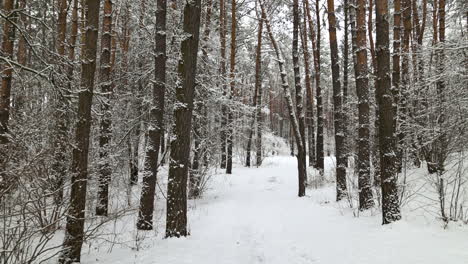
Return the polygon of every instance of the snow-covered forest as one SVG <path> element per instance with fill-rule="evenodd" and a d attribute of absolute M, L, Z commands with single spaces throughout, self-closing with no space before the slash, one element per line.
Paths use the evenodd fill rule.
<path fill-rule="evenodd" d="M 310 263 L 345 264 L 468 264 L 468 2 L 461 0 L 48 0 L 1 0 L 0 23 L 0 222 L 0 264 L 44 263 L 245 264 L 306 264 Z"/>

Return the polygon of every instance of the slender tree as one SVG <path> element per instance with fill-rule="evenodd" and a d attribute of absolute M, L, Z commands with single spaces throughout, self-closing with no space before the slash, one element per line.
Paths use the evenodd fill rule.
<path fill-rule="evenodd" d="M 236 83 L 235 79 L 236 75 L 236 52 L 237 23 L 237 5 L 236 0 L 231 0 L 231 32 L 230 55 L 230 93 L 229 97 L 232 101 L 236 96 Z M 232 174 L 232 167 L 234 131 L 233 123 L 234 121 L 233 110 L 231 107 L 228 111 L 228 123 L 227 144 L 227 151 L 226 174 Z"/>
<path fill-rule="evenodd" d="M 140 199 L 140 206 L 137 224 L 137 228 L 141 230 L 151 230 L 153 227 L 153 222 L 154 201 L 156 181 L 159 163 L 159 152 L 162 136 L 164 129 L 164 105 L 166 85 L 166 27 L 167 5 L 166 0 L 157 0 L 157 6 L 155 28 L 154 64 L 155 68 L 154 74 L 155 80 L 153 84 L 151 108 L 150 111 L 150 120 L 151 124 L 149 128 L 148 145 L 146 152 L 145 169 L 143 176 L 143 182 Z"/>
<path fill-rule="evenodd" d="M 320 56 L 321 44 L 321 32 L 320 19 L 319 4 L 319 0 L 316 0 L 315 5 L 316 23 L 317 31 L 315 32 L 309 4 L 309 0 L 305 0 L 306 8 L 306 14 L 308 18 L 310 39 L 311 38 L 314 57 L 314 73 L 316 88 L 317 114 L 317 129 L 316 152 L 316 168 L 319 169 L 321 174 L 323 175 L 324 169 L 324 129 L 323 106 L 323 101 L 322 90 L 320 82 L 321 74 L 320 68 L 321 62 Z"/>
<path fill-rule="evenodd" d="M 256 55 L 255 78 L 255 90 L 257 96 L 256 109 L 257 128 L 256 155 L 256 165 L 257 167 L 261 166 L 262 162 L 262 129 L 263 125 L 262 110 L 262 92 L 263 94 L 262 85 L 262 43 L 263 25 L 263 21 L 260 16 L 256 15 L 259 19 L 258 26 Z"/>
<path fill-rule="evenodd" d="M 380 168 L 382 195 L 382 208 L 383 224 L 388 224 L 401 219 L 400 207 L 398 194 L 395 150 L 396 152 L 395 140 L 393 130 L 394 119 L 393 104 L 394 102 L 391 90 L 390 71 L 389 31 L 388 12 L 388 0 L 378 0 L 376 3 L 376 40 L 377 80 L 377 84 L 376 88 L 379 111 L 379 136 L 380 158 Z"/>
<path fill-rule="evenodd" d="M 196 107 L 197 112 L 194 116 L 194 129 L 193 127 L 194 141 L 193 160 L 190 172 L 189 198 L 196 198 L 200 196 L 201 174 L 200 173 L 202 166 L 201 158 L 205 161 L 207 160 L 207 151 L 206 143 L 207 139 L 205 133 L 209 129 L 207 120 L 209 119 L 208 115 L 208 111 L 206 106 L 201 98 L 199 98 Z M 207 66 L 209 58 L 208 50 L 209 46 L 209 39 L 211 31 L 211 20 L 213 4 L 213 0 L 207 0 L 206 5 L 206 9 L 205 22 L 202 40 L 202 56 L 201 61 Z M 199 97 L 201 96 L 199 92 L 195 97 Z M 200 72 L 200 67 L 197 68 Z M 209 67 L 205 67 L 206 70 Z"/>
<path fill-rule="evenodd" d="M 222 86 L 223 96 L 227 97 L 227 87 L 226 82 L 227 78 L 226 61 L 227 63 L 226 49 L 227 51 L 226 45 L 227 25 L 225 0 L 220 0 L 220 12 L 219 16 L 220 22 L 220 51 L 221 53 L 220 70 L 222 82 Z M 226 128 L 227 124 L 227 108 L 224 103 L 222 107 L 221 130 L 220 136 L 221 144 L 221 168 L 225 170 L 227 163 L 226 148 L 227 132 Z"/>
<path fill-rule="evenodd" d="M 96 207 L 96 214 L 102 216 L 107 216 L 108 212 L 108 197 L 112 171 L 109 157 L 110 151 L 110 143 L 112 134 L 111 129 L 112 124 L 111 117 L 112 119 L 110 103 L 112 97 L 113 89 L 113 85 L 111 77 L 111 65 L 112 35 L 112 6 L 113 4 L 111 0 L 104 0 L 104 17 L 102 26 L 101 43 L 101 47 L 100 68 L 99 77 L 101 92 L 103 95 L 103 99 L 101 103 L 101 108 L 102 116 L 100 122 L 99 149 L 99 158 L 101 159 L 99 171 L 99 180 L 98 201 Z"/>
<path fill-rule="evenodd" d="M 75 142 L 75 146 L 73 150 L 71 173 L 72 171 L 70 201 L 70 205 L 68 209 L 63 250 L 59 259 L 59 263 L 67 263 L 80 262 L 80 253 L 84 238 L 84 230 L 85 212 L 86 196 L 88 173 L 88 160 L 91 120 L 91 109 L 94 85 L 94 81 L 96 66 L 96 59 L 99 19 L 100 1 L 92 0 L 85 0 L 85 17 L 86 29 L 81 61 L 81 77 L 80 90 L 78 94 L 78 114 L 76 127 Z"/>
<path fill-rule="evenodd" d="M 281 84 L 284 92 L 284 95 L 287 106 L 293 136 L 296 140 L 296 144 L 299 152 L 305 153 L 305 147 L 302 143 L 306 141 L 301 138 L 299 126 L 299 122 L 294 108 L 289 85 L 283 59 L 278 45 L 272 31 L 270 23 L 266 15 L 266 12 L 263 0 L 258 0 L 261 10 L 262 14 L 262 18 L 265 24 L 267 32 L 277 60 L 279 68 L 281 80 Z M 305 196 L 306 170 L 306 164 L 298 158 L 298 186 L 299 184 L 298 193 L 299 197 Z M 298 6 L 297 9 L 298 12 Z M 304 159 L 305 162 L 305 156 Z"/>
<path fill-rule="evenodd" d="M 312 83 L 310 71 L 311 71 L 310 62 L 310 56 L 308 43 L 307 30 L 307 24 L 308 20 L 306 15 L 304 15 L 302 30 L 301 38 L 304 61 L 305 78 L 306 94 L 306 117 L 307 133 L 309 160 L 309 166 L 314 166 L 315 160 L 315 138 L 313 110 L 314 106 Z M 303 5 L 304 14 L 308 13 L 306 3 L 304 0 Z"/>
<path fill-rule="evenodd" d="M 302 147 L 298 148 L 298 152 L 297 156 L 298 164 L 302 171 L 306 170 L 306 154 L 305 127 L 305 120 L 303 104 L 304 101 L 303 96 L 300 73 L 299 56 L 298 48 L 299 36 L 299 29 L 300 21 L 298 0 L 293 0 L 293 37 L 292 50 L 294 73 L 295 88 L 296 98 L 296 113 L 298 121 L 299 129 L 299 138 L 296 140 L 299 140 Z M 299 197 L 305 196 L 305 188 L 307 180 L 307 174 L 305 173 L 299 180 Z"/>
<path fill-rule="evenodd" d="M 334 5 L 334 0 L 327 0 L 329 29 L 330 49 L 333 86 L 334 123 L 335 125 L 335 153 L 337 162 L 336 167 L 336 176 L 337 202 L 346 196 L 346 165 L 344 153 L 344 132 L 342 113 L 343 115 L 342 104 L 342 92 L 340 80 L 339 62 L 338 53 L 338 48 L 336 34 L 336 21 Z"/>
<path fill-rule="evenodd" d="M 168 180 L 167 203 L 166 230 L 166 237 L 179 237 L 188 235 L 187 224 L 187 183 L 191 140 L 192 118 L 194 93 L 196 84 L 195 78 L 197 63 L 197 56 L 199 40 L 201 5 L 201 0 L 186 1 L 183 13 L 183 29 L 184 35 L 189 36 L 183 39 L 181 43 L 181 58 L 178 63 L 178 77 L 180 81 L 176 88 L 176 106 L 174 110 L 175 123 L 173 127 L 173 134 L 176 138 L 171 143 L 171 150 Z"/>

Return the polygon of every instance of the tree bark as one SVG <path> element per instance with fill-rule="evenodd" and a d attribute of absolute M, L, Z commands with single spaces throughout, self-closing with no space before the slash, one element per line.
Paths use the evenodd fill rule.
<path fill-rule="evenodd" d="M 398 195 L 395 151 L 396 151 L 393 123 L 393 97 L 391 92 L 390 69 L 389 34 L 388 9 L 388 0 L 380 0 L 376 2 L 376 39 L 377 81 L 376 91 L 377 95 L 379 112 L 379 128 L 380 168 L 382 195 L 382 208 L 383 224 L 388 224 L 401 219 L 401 215 Z"/>
<path fill-rule="evenodd" d="M 201 159 L 207 160 L 206 145 L 208 125 L 208 110 L 202 98 L 199 98 L 196 107 L 197 112 L 194 117 L 194 126 L 193 130 L 194 138 L 194 150 L 192 166 L 190 172 L 189 198 L 198 198 L 201 194 L 201 170 L 202 164 Z M 208 55 L 208 42 L 211 30 L 211 22 L 212 8 L 213 4 L 212 0 L 207 0 L 206 5 L 206 10 L 205 23 L 202 40 L 202 62 L 207 63 L 209 58 Z M 195 96 L 200 97 L 200 92 Z"/>
<path fill-rule="evenodd" d="M 157 0 L 157 6 L 155 28 L 154 66 L 155 68 L 154 74 L 155 80 L 153 84 L 152 99 L 150 113 L 150 124 L 149 128 L 148 145 L 146 152 L 145 166 L 145 170 L 142 181 L 142 187 L 140 199 L 140 207 L 138 216 L 137 227 L 140 230 L 153 230 L 153 222 L 154 200 L 156 183 L 159 164 L 159 151 L 164 128 L 164 116 L 166 81 L 166 62 L 167 58 L 166 51 L 166 27 L 167 5 L 166 0 Z"/>
<path fill-rule="evenodd" d="M 357 44 L 356 55 L 356 62 L 357 64 L 355 68 L 356 82 L 356 89 L 358 97 L 358 116 L 359 120 L 358 137 L 358 162 L 357 160 L 358 176 L 359 206 L 359 210 L 366 210 L 373 206 L 373 195 L 371 186 L 370 171 L 370 160 L 369 129 L 370 125 L 369 96 L 368 77 L 366 29 L 365 17 L 366 11 L 366 0 L 357 0 L 356 40 Z"/>
<path fill-rule="evenodd" d="M 101 113 L 99 143 L 99 156 L 100 160 L 99 177 L 98 199 L 96 207 L 96 214 L 100 216 L 107 216 L 108 213 L 109 187 L 112 171 L 110 159 L 110 144 L 112 136 L 112 117 L 110 101 L 112 100 L 113 88 L 111 60 L 112 42 L 112 8 L 113 4 L 111 0 L 104 0 L 104 17 L 102 26 L 101 43 L 101 49 L 100 66 L 99 79 L 103 98 L 101 104 Z"/>
<path fill-rule="evenodd" d="M 319 0 L 316 0 L 315 7 L 316 13 L 317 32 L 315 32 L 309 5 L 309 0 L 305 0 L 307 15 L 309 23 L 309 28 L 310 36 L 312 43 L 313 52 L 314 56 L 314 65 L 316 90 L 317 110 L 317 130 L 316 153 L 316 160 L 315 167 L 319 170 L 321 175 L 323 176 L 324 170 L 324 129 L 323 106 L 323 98 L 322 91 L 320 83 L 320 66 L 321 62 L 320 58 L 321 40 L 320 11 L 319 13 Z"/>
<path fill-rule="evenodd" d="M 307 8 L 307 1 L 303 1 L 304 19 L 304 24 L 303 24 L 301 37 L 302 43 L 302 47 L 304 59 L 305 76 L 306 96 L 306 114 L 307 136 L 308 143 L 309 163 L 310 167 L 314 166 L 315 162 L 315 135 L 314 120 L 313 111 L 314 105 L 312 83 L 310 71 L 310 56 L 308 44 L 307 31 L 307 25 L 308 20 L 305 14 L 309 12 Z M 311 23 L 309 20 L 309 26 Z"/>
<path fill-rule="evenodd" d="M 225 0 L 220 0 L 220 15 L 219 13 L 220 21 L 220 41 L 221 63 L 220 69 L 221 75 L 223 96 L 226 97 L 227 95 L 227 87 L 226 83 L 227 77 L 226 72 L 227 74 L 226 65 L 227 60 L 226 51 L 226 43 L 227 25 Z M 221 146 L 221 169 L 225 169 L 227 164 L 226 148 L 227 136 L 227 118 L 228 120 L 227 106 L 223 103 L 222 107 L 221 130 L 220 134 Z"/>
<path fill-rule="evenodd" d="M 72 173 L 71 185 L 70 204 L 68 211 L 65 232 L 65 238 L 63 244 L 63 250 L 59 259 L 59 263 L 67 263 L 80 262 L 80 253 L 84 238 L 84 227 L 86 196 L 88 172 L 88 160 L 91 120 L 91 109 L 94 85 L 94 81 L 96 66 L 96 59 L 99 19 L 100 1 L 92 0 L 86 0 L 86 18 L 85 16 L 86 30 L 82 54 L 82 65 L 80 91 L 78 94 L 78 117 L 76 126 L 75 143 L 75 147 L 73 150 L 71 171 Z"/>
<path fill-rule="evenodd" d="M 231 88 L 229 98 L 231 102 L 236 96 L 235 84 L 236 58 L 236 54 L 237 18 L 236 20 L 237 10 L 236 12 L 237 7 L 236 0 L 231 0 L 231 33 L 230 56 L 230 90 Z M 227 145 L 227 151 L 226 174 L 232 174 L 232 167 L 234 131 L 233 109 L 229 108 L 228 111 L 228 122 Z"/>
<path fill-rule="evenodd" d="M 187 224 L 187 182 L 189 163 L 193 105 L 194 93 L 196 84 L 195 79 L 197 63 L 197 56 L 199 40 L 201 4 L 201 0 L 186 1 L 183 14 L 183 26 L 184 38 L 181 43 L 181 58 L 178 64 L 178 76 L 180 79 L 180 83 L 176 88 L 176 103 L 174 109 L 174 113 L 175 123 L 173 129 L 173 134 L 175 138 L 171 143 L 171 149 L 168 182 L 167 201 L 166 237 L 179 237 L 188 235 Z"/>
<path fill-rule="evenodd" d="M 6 172 L 6 165 L 2 156 L 6 155 L 7 147 L 9 140 L 9 128 L 8 126 L 10 114 L 11 86 L 12 81 L 13 69 L 11 65 L 6 63 L 2 65 L 2 82 L 0 90 L 0 144 L 1 148 L 0 153 L 1 162 L 0 167 L 0 195 L 6 190 L 8 190 L 10 180 Z M 2 47 L 2 54 L 12 61 L 13 57 L 15 34 L 15 28 L 9 21 L 5 21 L 3 26 Z M 9 16 L 13 10 L 14 6 L 14 0 L 5 0 L 3 3 L 3 10 L 5 14 Z"/>
<path fill-rule="evenodd" d="M 337 41 L 336 34 L 336 20 L 334 8 L 334 0 L 327 0 L 329 29 L 330 49 L 333 86 L 334 123 L 335 127 L 335 153 L 337 162 L 336 167 L 336 186 L 337 194 L 337 202 L 346 197 L 346 165 L 344 153 L 344 138 L 342 100 L 342 92 L 340 80 L 339 62 Z"/>
<path fill-rule="evenodd" d="M 304 103 L 303 94 L 301 83 L 298 46 L 299 36 L 299 26 L 300 22 L 299 13 L 299 7 L 298 0 L 293 0 L 293 37 L 292 50 L 294 73 L 295 88 L 296 98 L 296 113 L 298 121 L 299 129 L 299 136 L 298 140 L 301 141 L 301 148 L 298 147 L 298 156 L 297 154 L 298 165 L 301 169 L 301 171 L 306 171 L 306 154 L 305 127 L 305 120 L 303 104 Z M 307 182 L 307 174 L 304 174 L 299 180 L 299 191 L 298 196 L 300 197 L 305 196 L 305 189 Z"/>

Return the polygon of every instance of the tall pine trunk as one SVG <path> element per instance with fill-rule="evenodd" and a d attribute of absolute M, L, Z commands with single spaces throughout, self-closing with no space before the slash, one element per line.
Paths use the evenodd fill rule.
<path fill-rule="evenodd" d="M 173 129 L 173 134 L 175 138 L 171 143 L 171 150 L 168 180 L 167 201 L 166 237 L 179 237 L 188 235 L 187 224 L 187 184 L 191 139 L 193 102 L 196 83 L 195 79 L 197 64 L 197 56 L 199 40 L 201 5 L 201 0 L 186 1 L 183 14 L 183 32 L 186 37 L 181 41 L 181 58 L 178 63 L 178 77 L 180 81 L 175 91 L 176 101 L 174 112 L 175 123 Z"/>
<path fill-rule="evenodd" d="M 263 21 L 260 16 L 256 16 L 259 18 L 258 27 L 257 43 L 256 54 L 255 79 L 255 88 L 257 96 L 256 108 L 257 130 L 256 153 L 256 165 L 257 167 L 261 166 L 262 162 L 262 129 L 263 125 L 262 110 L 262 54 L 262 43 L 263 25 Z"/>
<path fill-rule="evenodd" d="M 208 110 L 202 98 L 199 98 L 196 107 L 197 112 L 194 116 L 194 126 L 193 130 L 194 138 L 194 150 L 192 166 L 190 172 L 189 198 L 198 198 L 201 194 L 201 175 L 202 163 L 201 158 L 206 164 L 207 158 L 206 143 L 207 137 L 206 133 L 208 129 Z M 202 55 L 201 62 L 207 64 L 209 59 L 208 48 L 211 29 L 211 20 L 213 1 L 211 0 L 207 0 L 206 5 L 206 10 L 205 23 L 202 40 Z M 200 92 L 195 96 L 200 97 Z M 206 71 L 209 67 L 205 67 Z M 201 71 L 199 67 L 197 71 Z"/>
<path fill-rule="evenodd" d="M 231 101 L 236 97 L 235 76 L 236 78 L 235 70 L 236 72 L 236 51 L 237 21 L 236 17 L 237 11 L 236 12 L 237 7 L 236 0 L 231 0 L 231 32 L 230 55 L 230 95 L 229 97 Z M 228 120 L 227 124 L 228 128 L 227 139 L 227 151 L 226 174 L 232 174 L 233 157 L 234 131 L 234 121 L 233 108 L 229 106 L 228 115 Z"/>
<path fill-rule="evenodd" d="M 141 230 L 151 230 L 153 227 L 153 218 L 155 190 L 157 175 L 159 164 L 159 151 L 164 131 L 164 106 L 166 83 L 166 27 L 167 5 L 165 0 L 158 0 L 157 5 L 155 29 L 154 65 L 155 69 L 154 73 L 155 79 L 153 85 L 151 106 L 150 113 L 150 122 L 148 140 L 148 146 L 146 152 L 145 167 L 145 171 L 143 175 L 139 214 L 138 215 L 137 228 Z"/>
<path fill-rule="evenodd" d="M 227 95 L 227 84 L 226 86 L 227 77 L 226 72 L 227 74 L 226 65 L 227 59 L 226 52 L 227 48 L 226 47 L 227 22 L 226 15 L 226 7 L 225 0 L 220 0 L 220 12 L 219 16 L 220 22 L 220 51 L 221 55 L 220 70 L 223 96 L 226 97 Z M 226 146 L 227 140 L 227 122 L 228 116 L 227 107 L 224 102 L 222 106 L 221 129 L 220 135 L 221 147 L 221 169 L 225 169 L 227 164 Z"/>
<path fill-rule="evenodd" d="M 382 195 L 382 208 L 383 224 L 387 224 L 401 219 L 401 215 L 398 195 L 396 165 L 396 158 L 395 154 L 396 150 L 393 124 L 394 126 L 393 98 L 391 90 L 390 69 L 390 58 L 389 43 L 388 0 L 378 0 L 376 3 L 376 40 L 377 82 L 376 88 L 379 113 L 379 126 L 380 168 Z"/>
<path fill-rule="evenodd" d="M 296 105 L 296 115 L 298 122 L 299 133 L 299 137 L 297 138 L 298 148 L 297 160 L 298 164 L 298 169 L 302 172 L 306 171 L 306 157 L 305 124 L 305 120 L 303 104 L 304 103 L 300 72 L 298 44 L 299 40 L 299 27 L 300 23 L 299 12 L 299 7 L 298 0 L 293 0 L 293 35 L 292 52 L 293 60 L 294 74 Z M 305 189 L 307 182 L 307 174 L 305 173 L 299 180 L 299 189 L 298 196 L 300 197 L 305 196 Z"/>
<path fill-rule="evenodd" d="M 356 64 L 355 69 L 356 89 L 358 97 L 358 117 L 359 121 L 358 136 L 358 158 L 357 162 L 358 174 L 359 204 L 360 211 L 370 208 L 373 204 L 373 197 L 371 185 L 370 170 L 370 141 L 369 132 L 370 122 L 369 97 L 367 57 L 366 23 L 366 4 L 365 0 L 357 0 L 356 27 L 356 42 L 357 46 L 356 51 Z"/>
<path fill-rule="evenodd" d="M 102 28 L 101 43 L 101 47 L 100 68 L 99 77 L 101 92 L 103 95 L 101 106 L 101 110 L 102 114 L 100 122 L 99 151 L 100 164 L 99 173 L 99 182 L 98 201 L 96 207 L 96 215 L 107 216 L 108 213 L 109 187 L 112 172 L 110 158 L 110 145 L 112 134 L 111 128 L 112 124 L 111 102 L 113 93 L 113 87 L 111 62 L 112 40 L 112 0 L 104 0 L 104 16 Z"/>
<path fill-rule="evenodd" d="M 334 0 L 327 0 L 329 29 L 330 49 L 333 86 L 334 123 L 335 129 L 335 153 L 337 162 L 336 163 L 336 191 L 337 189 L 336 198 L 338 201 L 346 197 L 346 159 L 344 155 L 344 135 L 342 101 L 342 92 L 340 80 L 339 62 L 338 53 L 338 48 L 336 34 L 336 20 L 334 8 Z"/>
<path fill-rule="evenodd" d="M 2 156 L 7 156 L 7 145 L 9 141 L 9 128 L 8 126 L 10 114 L 11 86 L 12 81 L 13 69 L 7 62 L 2 65 L 2 83 L 0 89 L 0 160 L 0 194 L 8 190 L 9 182 L 8 176 L 6 173 L 6 165 L 4 161 L 7 159 Z M 13 59 L 14 44 L 15 36 L 15 27 L 10 22 L 5 20 L 3 27 L 2 46 L 2 53 L 9 60 Z M 5 0 L 3 3 L 3 12 L 9 16 L 14 8 L 14 0 Z"/>
<path fill-rule="evenodd" d="M 310 62 L 310 56 L 308 43 L 307 32 L 307 26 L 308 22 L 306 14 L 308 12 L 306 2 L 303 2 L 304 17 L 303 19 L 304 23 L 302 27 L 301 26 L 302 31 L 301 36 L 302 47 L 304 59 L 305 78 L 306 94 L 306 117 L 307 133 L 309 161 L 309 166 L 314 166 L 315 160 L 315 133 L 313 111 L 314 105 L 312 83 L 310 71 L 311 71 Z"/>
<path fill-rule="evenodd" d="M 94 81 L 96 66 L 96 60 L 99 18 L 100 1 L 92 0 L 86 0 L 85 5 L 86 14 L 85 17 L 86 29 L 81 61 L 82 65 L 80 91 L 78 94 L 78 107 L 75 140 L 75 146 L 73 150 L 71 171 L 72 173 L 71 185 L 70 204 L 67 215 L 65 234 L 65 238 L 63 244 L 63 250 L 59 259 L 59 263 L 67 263 L 80 262 L 80 253 L 83 242 L 85 215 L 86 194 L 88 174 L 88 159 L 91 123 L 91 109 L 94 85 Z"/>

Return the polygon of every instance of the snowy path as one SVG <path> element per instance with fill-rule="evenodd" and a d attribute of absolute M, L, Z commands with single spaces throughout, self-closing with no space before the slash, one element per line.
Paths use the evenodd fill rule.
<path fill-rule="evenodd" d="M 102 253 L 84 256 L 84 263 L 201 264 L 252 264 L 256 263 L 279 264 L 303 264 L 310 263 L 333 264 L 430 264 L 435 263 L 468 264 L 468 233 L 451 230 L 443 230 L 437 226 L 420 225 L 403 221 L 392 226 L 380 226 L 380 215 L 355 217 L 351 215 L 349 210 L 331 201 L 334 195 L 332 188 L 321 190 L 308 190 L 309 197 L 301 198 L 296 197 L 297 184 L 295 160 L 289 157 L 282 157 L 266 160 L 266 166 L 258 169 L 236 168 L 233 176 L 222 175 L 211 184 L 210 189 L 203 199 L 192 204 L 189 217 L 191 236 L 181 239 L 154 239 L 151 247 L 138 252 L 123 248 L 115 247 L 112 253 L 107 255 Z"/>

